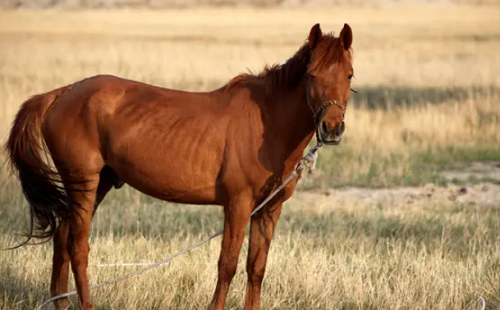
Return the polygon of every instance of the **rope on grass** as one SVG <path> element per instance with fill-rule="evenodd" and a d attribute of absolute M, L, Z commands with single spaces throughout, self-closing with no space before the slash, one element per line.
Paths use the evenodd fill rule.
<path fill-rule="evenodd" d="M 480 296 L 477 301 L 480 301 L 481 302 L 481 306 L 480 310 L 485 310 L 486 304 L 485 299 L 481 296 Z"/>
<path fill-rule="evenodd" d="M 98 268 L 117 267 L 134 267 L 147 266 L 153 263 L 150 262 L 148 263 L 124 263 L 106 264 L 94 264 L 87 266 L 90 267 Z"/>

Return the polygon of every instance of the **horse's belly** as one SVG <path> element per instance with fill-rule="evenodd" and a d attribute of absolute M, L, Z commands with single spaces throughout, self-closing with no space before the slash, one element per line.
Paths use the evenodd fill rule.
<path fill-rule="evenodd" d="M 145 137 L 128 142 L 119 147 L 112 147 L 106 155 L 106 162 L 124 182 L 144 193 L 160 199 L 175 202 L 201 204 L 219 204 L 217 180 L 222 165 L 223 149 L 218 147 L 216 143 L 201 139 L 197 142 L 185 141 L 181 144 L 177 138 L 158 141 Z"/>
<path fill-rule="evenodd" d="M 214 176 L 209 173 L 194 173 L 182 165 L 176 167 L 170 166 L 163 168 L 158 168 L 153 171 L 148 167 L 141 164 L 134 163 L 129 163 L 125 165 L 111 163 L 110 165 L 117 174 L 121 180 L 138 190 L 153 197 L 164 200 L 173 202 L 199 204 L 218 204 L 217 193 L 216 175 Z"/>
<path fill-rule="evenodd" d="M 200 204 L 220 204 L 217 198 L 215 184 L 204 188 L 196 188 L 167 186 L 149 185 L 136 178 L 125 182 L 136 189 L 144 193 L 159 199 L 177 203 Z"/>

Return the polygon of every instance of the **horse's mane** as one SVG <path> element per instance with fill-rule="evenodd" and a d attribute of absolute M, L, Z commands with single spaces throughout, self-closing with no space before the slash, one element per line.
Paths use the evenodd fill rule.
<path fill-rule="evenodd" d="M 229 89 L 240 83 L 247 82 L 254 80 L 266 80 L 272 89 L 281 88 L 292 88 L 297 86 L 308 71 L 313 71 L 320 70 L 332 64 L 343 62 L 344 58 L 343 48 L 340 43 L 339 39 L 330 34 L 324 34 L 314 50 L 314 57 L 312 57 L 310 48 L 308 42 L 304 43 L 296 53 L 283 64 L 277 64 L 270 66 L 266 66 L 263 71 L 257 74 L 247 73 L 241 74 L 231 79 L 226 85 L 226 89 Z"/>

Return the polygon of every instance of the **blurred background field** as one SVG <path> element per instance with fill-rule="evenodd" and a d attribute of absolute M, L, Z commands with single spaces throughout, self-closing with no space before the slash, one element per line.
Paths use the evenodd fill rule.
<path fill-rule="evenodd" d="M 170 88 L 197 91 L 213 90 L 243 71 L 259 72 L 266 64 L 285 62 L 304 41 L 311 26 L 320 21 L 323 31 L 339 31 L 346 21 L 354 30 L 354 93 L 347 114 L 345 138 L 340 146 L 321 149 L 317 171 L 304 179 L 297 194 L 285 207 L 271 251 L 271 259 L 263 293 L 263 309 L 477 309 L 477 296 L 484 296 L 489 309 L 500 309 L 500 185 L 500 44 L 500 7 L 479 5 L 422 4 L 411 3 L 392 5 L 272 8 L 199 8 L 160 10 L 138 9 L 88 10 L 0 10 L 0 143 L 5 142 L 10 125 L 20 104 L 28 97 L 97 74 L 110 74 Z M 96 215 L 91 238 L 91 264 L 156 260 L 197 240 L 221 226 L 222 211 L 216 207 L 184 206 L 162 203 L 126 187 L 108 196 Z M 147 275 L 95 292 L 96 309 L 204 309 L 214 289 L 219 244 L 215 242 Z M 0 309 L 31 309 L 48 294 L 51 248 L 49 244 L 0 253 Z M 13 233 L 26 231 L 28 210 L 16 181 L 3 166 L 0 172 L 0 247 L 22 240 Z M 241 309 L 245 283 L 244 264 L 240 264 L 239 273 L 231 290 L 229 309 Z M 93 283 L 130 269 L 92 269 L 88 272 Z"/>

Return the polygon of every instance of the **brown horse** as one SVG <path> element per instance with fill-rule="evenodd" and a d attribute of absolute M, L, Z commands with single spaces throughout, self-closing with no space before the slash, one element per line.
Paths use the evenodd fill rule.
<path fill-rule="evenodd" d="M 224 231 L 218 267 L 218 282 L 209 309 L 223 309 L 231 280 L 235 274 L 239 255 L 247 224 L 251 220 L 247 267 L 248 279 L 244 309 L 259 309 L 262 282 L 270 243 L 281 211 L 282 203 L 292 195 L 297 180 L 293 181 L 262 210 L 250 219 L 253 208 L 281 183 L 282 178 L 288 176 L 302 157 L 303 152 L 315 133 L 324 144 L 339 144 L 344 128 L 344 114 L 350 93 L 350 81 L 353 75 L 351 48 L 352 30 L 346 23 L 338 38 L 322 33 L 318 23 L 310 31 L 308 41 L 286 63 L 268 68 L 258 75 L 239 75 L 221 88 L 208 93 L 192 93 L 166 89 L 110 76 L 97 76 L 33 97 L 24 103 L 17 115 L 6 146 L 11 164 L 18 176 L 37 226 L 29 232 L 31 237 L 54 238 L 53 266 L 50 290 L 53 296 L 67 292 L 69 267 L 71 261 L 81 308 L 92 309 L 87 273 L 89 247 L 88 238 L 91 220 L 99 204 L 111 188 L 126 183 L 144 193 L 167 201 L 196 204 L 216 204 L 224 207 Z M 69 300 L 63 299 L 56 302 L 57 309 L 65 308 Z M 46 162 L 44 154 L 49 154 L 55 167 Z"/>

